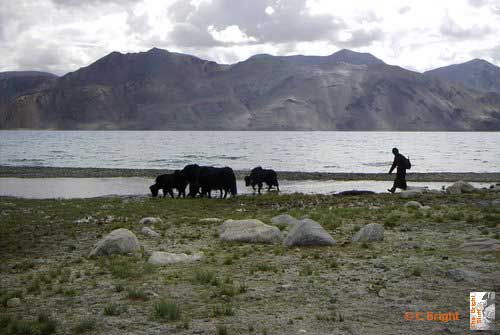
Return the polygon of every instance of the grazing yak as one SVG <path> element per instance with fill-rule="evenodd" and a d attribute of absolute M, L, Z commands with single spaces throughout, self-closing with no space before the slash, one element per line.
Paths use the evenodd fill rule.
<path fill-rule="evenodd" d="M 280 191 L 276 172 L 271 169 L 264 169 L 260 166 L 251 170 L 250 175 L 244 177 L 246 187 L 247 186 L 251 186 L 255 192 L 255 185 L 259 186 L 258 187 L 258 193 L 260 194 L 264 182 L 268 185 L 268 191 L 270 191 L 273 186 L 276 186 L 278 191 Z"/>
<path fill-rule="evenodd" d="M 188 183 L 187 179 L 181 171 L 175 170 L 173 174 L 167 174 L 161 175 L 157 177 L 154 185 L 150 186 L 150 190 L 153 197 L 158 196 L 159 189 L 163 189 L 163 196 L 166 197 L 167 192 L 173 199 L 174 197 L 173 189 L 176 189 L 178 192 L 178 197 L 185 196 L 185 190 Z"/>
<path fill-rule="evenodd" d="M 214 167 L 200 166 L 196 164 L 192 164 L 184 167 L 182 171 L 190 185 L 190 191 L 189 196 L 194 197 L 198 192 L 203 196 L 211 197 L 212 190 L 220 190 L 220 198 L 226 198 L 229 192 L 232 196 L 237 196 L 236 178 L 232 169 L 228 167 L 218 168 Z"/>

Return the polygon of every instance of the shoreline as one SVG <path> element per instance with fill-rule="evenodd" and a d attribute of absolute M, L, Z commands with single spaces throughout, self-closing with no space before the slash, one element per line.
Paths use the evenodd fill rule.
<path fill-rule="evenodd" d="M 173 172 L 172 170 L 156 169 L 132 169 L 110 168 L 78 168 L 56 167 L 10 166 L 0 166 L 0 178 L 102 178 L 125 177 L 149 177 L 153 178 L 161 174 Z M 390 175 L 386 173 L 360 173 L 338 172 L 307 172 L 277 171 L 279 178 L 285 180 L 380 180 L 387 181 L 395 179 L 395 174 Z M 414 173 L 409 172 L 407 175 L 407 181 L 426 182 L 440 181 L 447 182 L 452 182 L 460 180 L 472 182 L 500 182 L 500 172 L 490 173 L 478 173 L 468 172 L 464 173 L 450 172 L 436 172 Z M 235 170 L 236 177 L 241 179 L 250 172 L 248 170 Z"/>

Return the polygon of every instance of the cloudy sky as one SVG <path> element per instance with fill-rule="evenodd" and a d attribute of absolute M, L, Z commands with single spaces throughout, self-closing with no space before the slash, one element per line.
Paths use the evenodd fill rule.
<path fill-rule="evenodd" d="M 388 63 L 419 71 L 423 71 L 445 65 L 467 61 L 473 58 L 482 58 L 500 66 L 500 0 L 269 0 L 15 0 L 0 0 L 0 71 L 15 70 L 41 70 L 61 74 L 78 69 L 113 51 L 128 52 L 144 51 L 154 47 L 191 54 L 221 63 L 232 63 L 243 60 L 254 54 L 267 53 L 278 55 L 302 54 L 313 55 L 327 55 L 344 48 L 371 53 Z"/>

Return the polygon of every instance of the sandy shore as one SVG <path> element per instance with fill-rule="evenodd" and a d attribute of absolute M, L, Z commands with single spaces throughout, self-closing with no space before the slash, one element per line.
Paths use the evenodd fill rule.
<path fill-rule="evenodd" d="M 153 177 L 161 174 L 170 172 L 169 170 L 149 169 L 124 169 L 102 168 L 76 168 L 54 167 L 20 167 L 0 166 L 0 177 L 39 178 L 70 177 L 75 178 L 126 177 Z M 341 173 L 307 172 L 278 171 L 279 178 L 289 180 L 391 180 L 395 177 L 386 173 Z M 438 172 L 434 173 L 407 173 L 407 181 L 451 181 L 464 180 L 474 182 L 500 182 L 500 172 L 494 173 L 465 173 Z M 238 178 L 242 178 L 249 171 L 235 171 Z"/>

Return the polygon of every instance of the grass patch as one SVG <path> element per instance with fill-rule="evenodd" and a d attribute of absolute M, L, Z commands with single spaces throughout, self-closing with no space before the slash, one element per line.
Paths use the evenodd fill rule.
<path fill-rule="evenodd" d="M 196 270 L 195 273 L 193 281 L 198 284 L 206 285 L 219 286 L 219 281 L 214 271 L 206 270 Z"/>
<path fill-rule="evenodd" d="M 422 267 L 420 266 L 413 266 L 410 270 L 410 275 L 413 276 L 420 277 L 422 274 Z"/>
<path fill-rule="evenodd" d="M 299 272 L 299 275 L 302 276 L 311 276 L 314 272 L 312 266 L 309 264 L 308 264 L 302 268 Z"/>
<path fill-rule="evenodd" d="M 223 284 L 219 287 L 218 294 L 220 296 L 225 296 L 232 297 L 236 295 L 238 291 L 233 284 Z"/>
<path fill-rule="evenodd" d="M 228 304 L 220 304 L 212 307 L 212 312 L 215 317 L 222 316 L 232 316 L 234 315 L 234 311 L 232 305 Z"/>
<path fill-rule="evenodd" d="M 343 314 L 340 312 L 331 312 L 329 313 L 322 314 L 318 314 L 317 313 L 316 318 L 318 321 L 337 322 L 343 322 L 345 318 Z"/>
<path fill-rule="evenodd" d="M 224 325 L 217 325 L 216 328 L 216 334 L 219 335 L 228 335 L 229 333 L 227 327 Z"/>
<path fill-rule="evenodd" d="M 245 282 L 240 282 L 238 288 L 238 293 L 243 294 L 241 293 L 246 293 L 248 291 L 248 287 Z"/>
<path fill-rule="evenodd" d="M 73 329 L 74 333 L 78 334 L 89 333 L 94 331 L 97 327 L 97 322 L 95 319 L 91 318 L 85 318 L 80 320 L 79 320 Z"/>
<path fill-rule="evenodd" d="M 140 300 L 144 301 L 148 300 L 148 296 L 146 292 L 143 290 L 139 288 L 129 288 L 127 291 L 127 297 L 132 300 Z"/>
<path fill-rule="evenodd" d="M 253 265 L 251 268 L 251 274 L 252 274 L 259 271 L 262 272 L 273 272 L 277 273 L 278 272 L 278 268 L 276 265 L 265 263 L 258 263 L 260 264 Z"/>
<path fill-rule="evenodd" d="M 390 213 L 384 220 L 384 227 L 389 228 L 393 228 L 399 225 L 401 221 L 401 214 L 397 213 Z"/>
<path fill-rule="evenodd" d="M 115 303 L 111 303 L 109 304 L 108 304 L 104 307 L 103 314 L 107 316 L 118 316 L 128 311 L 128 307 L 126 305 L 122 305 Z"/>
<path fill-rule="evenodd" d="M 27 292 L 35 295 L 39 294 L 41 291 L 41 284 L 39 279 L 37 278 L 35 278 L 27 287 Z"/>
<path fill-rule="evenodd" d="M 176 302 L 165 300 L 161 300 L 154 304 L 153 313 L 154 319 L 158 320 L 175 321 L 180 319 L 181 313 L 180 308 Z"/>
<path fill-rule="evenodd" d="M 109 268 L 111 273 L 114 278 L 122 279 L 126 279 L 130 278 L 139 277 L 141 272 L 138 265 L 130 259 L 126 257 L 115 257 L 110 260 Z"/>
<path fill-rule="evenodd" d="M 9 315 L 0 316 L 0 333 L 7 335 L 48 335 L 55 334 L 57 330 L 57 322 L 45 314 L 39 314 L 36 320 L 32 321 L 27 321 L 15 318 Z"/>

